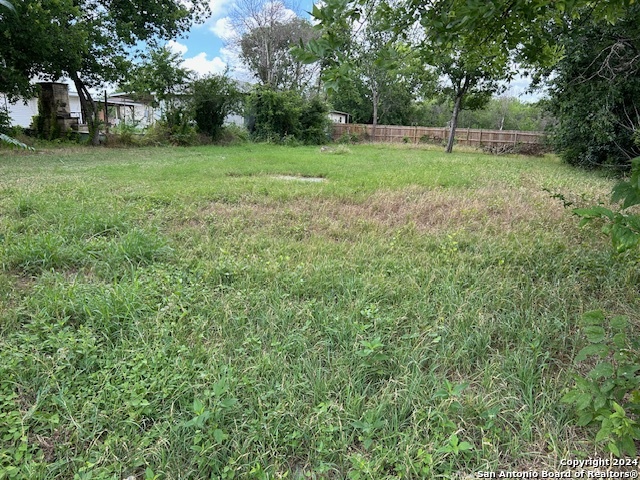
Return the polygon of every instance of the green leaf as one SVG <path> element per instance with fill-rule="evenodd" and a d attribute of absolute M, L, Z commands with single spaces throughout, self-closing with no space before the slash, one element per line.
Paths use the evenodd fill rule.
<path fill-rule="evenodd" d="M 198 414 L 199 415 L 203 413 L 205 407 L 204 406 L 203 402 L 198 399 L 194 399 L 192 408 L 194 413 Z"/>
<path fill-rule="evenodd" d="M 588 376 L 593 379 L 595 379 L 603 377 L 607 378 L 611 377 L 614 373 L 614 369 L 613 365 L 609 362 L 603 362 L 595 366 L 589 373 Z"/>
<path fill-rule="evenodd" d="M 620 452 L 618 446 L 614 443 L 616 442 L 611 442 L 607 445 L 607 449 L 617 457 L 620 457 Z"/>
<path fill-rule="evenodd" d="M 609 429 L 601 428 L 596 435 L 595 440 L 596 442 L 600 442 L 607 439 L 610 435 L 610 433 L 611 433 Z"/>
<path fill-rule="evenodd" d="M 604 328 L 597 326 L 589 326 L 584 329 L 585 335 L 588 341 L 592 343 L 601 343 L 604 339 L 606 334 Z"/>
<path fill-rule="evenodd" d="M 591 403 L 592 397 L 590 394 L 586 393 L 580 393 L 576 398 L 576 402 L 575 400 L 577 410 L 582 410 L 588 407 Z"/>
<path fill-rule="evenodd" d="M 585 326 L 600 325 L 604 322 L 605 317 L 602 310 L 595 310 L 584 313 L 581 317 L 581 322 L 580 320 L 581 325 Z"/>
<path fill-rule="evenodd" d="M 603 344 L 598 343 L 589 345 L 581 349 L 576 356 L 574 360 L 577 363 L 581 362 L 585 360 L 590 356 L 594 355 L 598 355 L 600 358 L 604 358 L 609 352 L 609 348 Z"/>
<path fill-rule="evenodd" d="M 625 411 L 624 410 L 617 402 L 613 402 L 613 407 L 616 413 L 622 417 L 625 417 L 626 415 Z"/>
<path fill-rule="evenodd" d="M 619 348 L 625 348 L 627 343 L 627 337 L 625 333 L 617 333 L 612 337 L 613 344 Z"/>
<path fill-rule="evenodd" d="M 459 444 L 458 449 L 461 451 L 466 451 L 471 450 L 474 448 L 472 444 L 468 442 L 464 441 Z"/>
<path fill-rule="evenodd" d="M 613 220 L 615 213 L 609 209 L 599 206 L 596 206 L 588 208 L 577 208 L 572 211 L 575 215 L 590 219 L 595 218 L 608 218 L 609 220 Z"/>
<path fill-rule="evenodd" d="M 0 141 L 19 148 L 31 151 L 35 151 L 35 149 L 25 144 L 24 143 L 5 134 L 0 133 Z"/>
<path fill-rule="evenodd" d="M 628 323 L 628 318 L 625 316 L 621 315 L 617 315 L 612 318 L 611 317 L 610 324 L 611 328 L 618 330 L 623 330 L 627 327 Z"/>
<path fill-rule="evenodd" d="M 596 395 L 593 400 L 593 406 L 595 410 L 598 410 L 605 406 L 607 402 L 607 397 L 604 395 Z"/>
<path fill-rule="evenodd" d="M 593 413 L 589 411 L 585 411 L 580 414 L 577 421 L 577 425 L 582 427 L 591 424 L 594 418 Z"/>
<path fill-rule="evenodd" d="M 562 397 L 561 400 L 562 403 L 575 403 L 579 394 L 580 393 L 576 390 L 571 390 Z"/>
<path fill-rule="evenodd" d="M 621 449 L 623 455 L 627 455 L 631 458 L 637 458 L 637 452 L 634 440 L 630 436 L 626 435 L 619 439 Z"/>
<path fill-rule="evenodd" d="M 221 430 L 219 429 L 215 429 L 213 433 L 214 438 L 217 443 L 221 443 L 229 436 Z"/>
<path fill-rule="evenodd" d="M 213 385 L 213 394 L 216 396 L 220 396 L 227 391 L 227 384 L 226 379 L 222 378 Z"/>
<path fill-rule="evenodd" d="M 617 371 L 617 375 L 622 377 L 631 378 L 635 376 L 636 372 L 640 370 L 640 364 L 623 364 L 618 367 Z"/>
<path fill-rule="evenodd" d="M 238 400 L 235 398 L 229 398 L 225 399 L 220 402 L 220 406 L 224 408 L 229 408 L 233 406 L 237 403 Z"/>
<path fill-rule="evenodd" d="M 631 182 L 621 182 L 614 187 L 612 191 L 612 195 L 611 199 L 613 203 L 617 203 L 623 201 L 622 209 L 626 209 L 632 206 L 640 204 L 640 190 L 636 187 L 633 186 Z"/>

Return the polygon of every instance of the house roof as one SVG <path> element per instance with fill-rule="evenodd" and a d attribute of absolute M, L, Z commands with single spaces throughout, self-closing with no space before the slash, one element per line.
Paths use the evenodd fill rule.
<path fill-rule="evenodd" d="M 345 115 L 350 116 L 350 114 L 348 113 L 335 110 L 330 110 L 329 112 L 330 114 L 334 114 Z"/>

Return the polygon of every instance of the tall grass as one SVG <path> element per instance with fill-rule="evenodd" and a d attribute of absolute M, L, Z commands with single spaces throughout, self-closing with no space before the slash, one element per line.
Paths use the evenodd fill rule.
<path fill-rule="evenodd" d="M 597 307 L 628 314 L 638 324 L 637 270 L 625 260 L 612 256 L 596 229 L 578 229 L 576 220 L 545 189 L 586 204 L 604 198 L 612 183 L 596 175 L 569 169 L 553 158 L 497 157 L 468 153 L 447 156 L 435 151 L 404 147 L 354 146 L 342 155 L 325 155 L 319 149 L 246 145 L 181 149 L 88 150 L 0 156 L 0 478 L 372 478 L 429 478 L 501 469 L 558 468 L 560 459 L 593 454 L 592 432 L 579 429 L 559 399 L 571 381 L 573 352 L 581 346 L 574 332 L 581 312 Z M 325 178 L 319 183 L 282 180 L 281 175 Z"/>

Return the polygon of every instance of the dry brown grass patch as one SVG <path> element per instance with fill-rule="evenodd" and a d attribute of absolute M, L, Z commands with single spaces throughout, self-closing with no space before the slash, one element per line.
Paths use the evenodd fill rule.
<path fill-rule="evenodd" d="M 238 223 L 246 228 L 277 230 L 296 228 L 309 234 L 325 235 L 335 231 L 358 230 L 371 227 L 383 231 L 412 224 L 419 232 L 435 234 L 452 231 L 467 231 L 505 234 L 533 227 L 546 229 L 560 228 L 570 215 L 569 211 L 547 193 L 497 184 L 493 186 L 467 189 L 428 189 L 412 187 L 397 191 L 376 192 L 364 201 L 359 201 L 331 198 L 299 198 L 285 203 L 268 200 L 258 203 L 231 204 L 214 202 L 201 209 L 182 222 L 184 226 L 197 229 L 212 224 Z"/>

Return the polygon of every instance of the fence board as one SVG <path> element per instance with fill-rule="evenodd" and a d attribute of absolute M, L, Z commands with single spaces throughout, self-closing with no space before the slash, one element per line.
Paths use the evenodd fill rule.
<path fill-rule="evenodd" d="M 373 126 L 366 124 L 333 124 L 333 139 L 337 140 L 345 134 L 355 135 L 359 137 L 377 142 L 393 142 L 418 143 L 422 141 L 433 142 L 445 142 L 448 137 L 448 127 L 440 127 L 402 126 L 377 125 L 375 138 L 373 138 Z M 541 132 L 505 130 L 457 129 L 455 139 L 457 144 L 475 147 L 495 146 L 525 144 L 540 144 L 544 142 L 545 134 Z"/>

